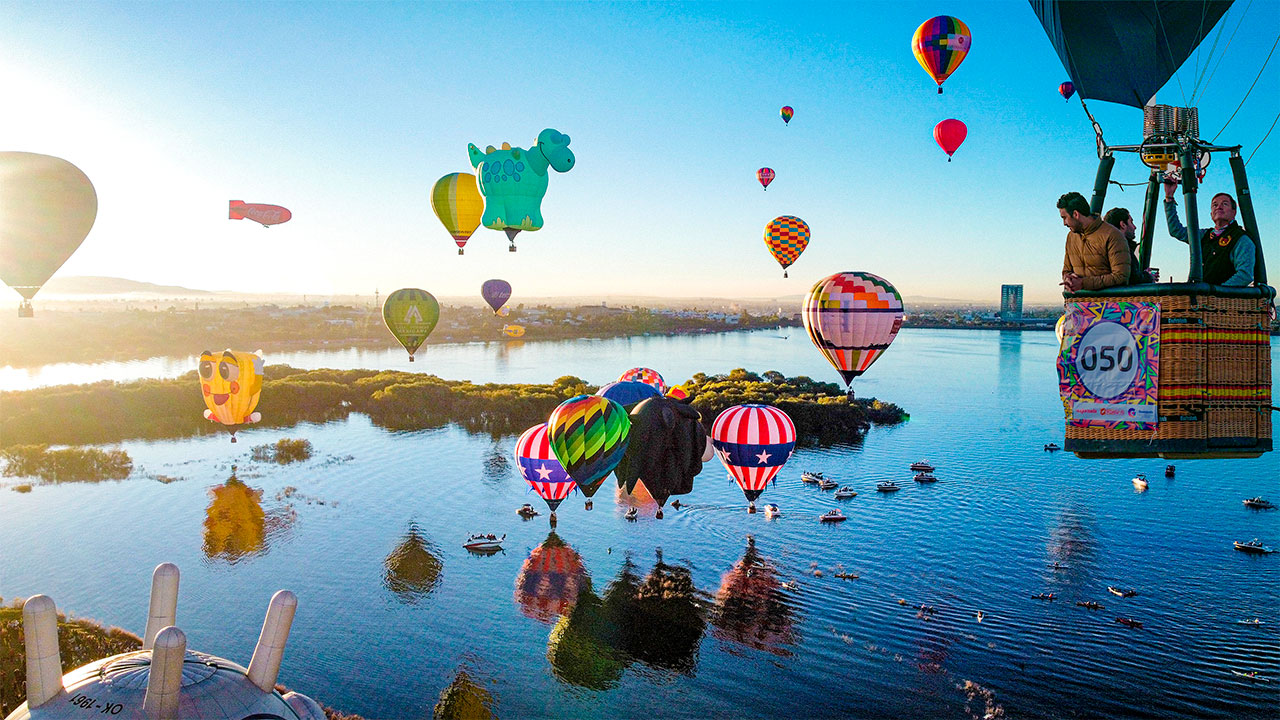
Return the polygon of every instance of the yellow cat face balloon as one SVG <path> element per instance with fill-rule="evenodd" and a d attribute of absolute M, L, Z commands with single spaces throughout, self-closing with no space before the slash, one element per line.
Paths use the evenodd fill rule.
<path fill-rule="evenodd" d="M 207 419 L 228 426 L 233 432 L 236 425 L 259 422 L 261 415 L 253 410 L 258 403 L 263 381 L 263 359 L 255 353 L 227 350 L 219 355 L 206 351 L 201 354 L 199 368 L 203 397 L 208 408 L 204 414 Z"/>

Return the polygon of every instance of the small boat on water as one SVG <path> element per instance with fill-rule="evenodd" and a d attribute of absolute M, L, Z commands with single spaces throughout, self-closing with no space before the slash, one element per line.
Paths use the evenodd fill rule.
<path fill-rule="evenodd" d="M 937 469 L 926 460 L 920 460 L 910 465 L 910 470 L 918 472 L 931 472 Z"/>
<path fill-rule="evenodd" d="M 1245 506 L 1256 509 L 1273 509 L 1277 506 L 1259 496 L 1257 497 L 1246 499 L 1242 502 Z"/>
<path fill-rule="evenodd" d="M 1258 626 L 1266 624 L 1257 617 L 1249 619 L 1244 619 L 1236 621 L 1237 624 L 1246 625 L 1251 625 Z"/>
<path fill-rule="evenodd" d="M 1146 490 L 1149 484 L 1144 474 L 1139 472 L 1131 481 L 1137 490 L 1142 491 Z"/>
<path fill-rule="evenodd" d="M 938 478 L 931 473 L 921 472 L 915 474 L 913 478 L 917 483 L 933 483 L 938 481 Z"/>
<path fill-rule="evenodd" d="M 823 479 L 823 473 L 817 472 L 806 471 L 802 473 L 801 478 L 802 482 L 810 484 L 819 484 Z"/>
<path fill-rule="evenodd" d="M 1138 594 L 1136 590 L 1122 590 L 1112 586 L 1107 586 L 1108 591 L 1114 595 L 1124 598 L 1134 597 Z"/>
<path fill-rule="evenodd" d="M 1266 678 L 1261 676 L 1255 671 L 1242 671 L 1232 670 L 1232 673 L 1238 676 L 1257 681 L 1268 682 L 1270 681 Z"/>
<path fill-rule="evenodd" d="M 836 499 L 849 499 L 857 496 L 857 492 L 852 489 L 851 487 L 846 485 L 841 487 L 836 491 L 835 496 Z"/>
<path fill-rule="evenodd" d="M 820 522 L 829 523 L 843 522 L 848 519 L 839 509 L 833 509 L 820 516 Z"/>
<path fill-rule="evenodd" d="M 1050 451 L 1048 452 L 1057 451 L 1062 449 L 1055 443 L 1050 442 L 1043 446 L 1044 451 Z"/>
<path fill-rule="evenodd" d="M 876 488 L 878 492 L 883 492 L 887 493 L 891 492 L 895 492 L 902 489 L 892 481 L 886 481 L 878 484 Z"/>
<path fill-rule="evenodd" d="M 838 483 L 830 479 L 824 478 L 818 482 L 819 488 L 823 490 L 830 490 L 834 489 L 838 487 Z"/>
<path fill-rule="evenodd" d="M 1079 601 L 1075 604 L 1078 606 L 1084 607 L 1091 610 L 1097 610 L 1104 609 L 1103 605 L 1097 602 L 1093 601 Z"/>
<path fill-rule="evenodd" d="M 638 516 L 637 508 L 632 507 L 624 514 L 624 518 L 629 521 L 636 521 Z"/>
<path fill-rule="evenodd" d="M 538 511 L 530 504 L 526 503 L 517 510 L 517 514 L 523 518 L 528 519 L 535 517 L 539 515 Z"/>
<path fill-rule="evenodd" d="M 1116 618 L 1115 622 L 1122 624 L 1130 628 L 1137 629 L 1141 629 L 1143 626 L 1142 622 L 1131 618 Z"/>
<path fill-rule="evenodd" d="M 782 514 L 779 507 L 775 504 L 771 503 L 764 506 L 764 513 L 767 518 L 771 518 L 780 517 Z"/>
<path fill-rule="evenodd" d="M 1040 593 L 1031 596 L 1032 599 L 1051 601 L 1055 598 L 1055 593 Z"/>
<path fill-rule="evenodd" d="M 840 579 L 859 579 L 859 575 L 852 573 L 839 572 L 835 572 L 833 577 Z"/>
<path fill-rule="evenodd" d="M 1255 538 L 1247 542 L 1234 542 L 1235 549 L 1248 553 L 1255 554 L 1273 554 L 1275 550 L 1266 546 L 1258 539 Z"/>
<path fill-rule="evenodd" d="M 499 537 L 491 533 L 486 534 L 476 534 L 470 535 L 463 545 L 465 549 L 476 551 L 495 551 L 501 549 L 502 543 L 505 539 L 505 534 Z"/>
<path fill-rule="evenodd" d="M 1165 474 L 1166 478 L 1175 478 L 1175 466 L 1171 464 L 1166 466 L 1165 470 Z"/>

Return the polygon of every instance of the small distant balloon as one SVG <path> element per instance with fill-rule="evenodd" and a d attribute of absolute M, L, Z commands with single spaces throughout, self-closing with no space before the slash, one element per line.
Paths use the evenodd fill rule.
<path fill-rule="evenodd" d="M 283 207 L 276 205 L 253 203 L 247 203 L 237 200 L 232 200 L 229 204 L 229 219 L 238 220 L 247 218 L 261 224 L 265 227 L 286 222 L 291 219 L 291 211 Z"/>
<path fill-rule="evenodd" d="M 668 387 L 660 374 L 656 371 L 649 368 L 641 367 L 638 367 L 627 370 L 618 377 L 618 382 L 633 381 L 644 383 L 652 386 L 658 390 L 659 394 L 665 394 Z"/>
<path fill-rule="evenodd" d="M 445 175 L 436 182 L 432 189 L 430 198 L 432 209 L 442 224 L 453 238 L 458 248 L 458 255 L 464 254 L 463 248 L 480 223 L 484 210 L 484 200 L 477 187 L 476 175 L 459 172 Z"/>
<path fill-rule="evenodd" d="M 917 60 L 938 85 L 938 93 L 942 94 L 942 84 L 958 67 L 967 55 L 971 45 L 971 35 L 968 26 L 958 19 L 950 16 L 938 16 L 924 22 L 916 31 L 912 40 L 912 48 Z"/>
<path fill-rule="evenodd" d="M 784 278 L 788 277 L 787 268 L 796 261 L 807 246 L 810 238 L 810 229 L 806 222 L 795 216 L 780 216 L 769 222 L 764 231 L 764 242 L 784 271 Z"/>
<path fill-rule="evenodd" d="M 481 293 L 482 297 L 491 308 L 497 314 L 510 298 L 512 293 L 512 287 L 507 281 L 499 279 L 491 279 L 486 281 L 482 284 Z"/>
<path fill-rule="evenodd" d="M 955 119 L 947 119 L 938 123 L 934 129 L 934 136 L 935 140 L 948 156 L 948 162 L 951 162 L 951 157 L 965 140 L 967 136 L 967 128 L 963 122 Z"/>
<path fill-rule="evenodd" d="M 525 326 L 517 325 L 504 325 L 502 332 L 506 336 L 512 338 L 519 338 L 524 336 L 526 332 Z"/>
<path fill-rule="evenodd" d="M 1073 83 L 1069 81 L 1059 84 L 1058 91 L 1063 98 L 1068 101 L 1075 93 L 1075 87 Z"/>
<path fill-rule="evenodd" d="M 788 124 L 794 115 L 794 109 L 790 106 L 783 106 L 780 110 L 780 117 L 784 120 L 784 124 Z"/>
<path fill-rule="evenodd" d="M 764 188 L 766 190 L 770 183 L 774 180 L 775 173 L 771 168 L 763 167 L 757 170 L 756 176 L 759 182 Z"/>
<path fill-rule="evenodd" d="M 414 353 L 431 333 L 439 320 L 439 304 L 431 293 L 417 288 L 404 288 L 396 291 L 388 295 L 383 308 L 384 322 L 390 331 L 409 353 L 410 362 L 414 361 Z"/>

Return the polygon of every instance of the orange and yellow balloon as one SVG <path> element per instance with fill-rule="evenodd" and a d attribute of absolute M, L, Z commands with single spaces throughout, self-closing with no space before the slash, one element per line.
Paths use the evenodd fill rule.
<path fill-rule="evenodd" d="M 810 238 L 810 229 L 806 222 L 795 216 L 780 216 L 769 222 L 764 231 L 764 242 L 784 271 L 784 278 L 788 276 L 786 269 L 795 262 L 807 246 Z"/>
<path fill-rule="evenodd" d="M 434 212 L 458 245 L 458 255 L 464 254 L 463 249 L 468 239 L 479 226 L 484 210 L 484 201 L 477 187 L 475 174 L 458 172 L 444 176 L 435 183 L 431 195 L 431 204 Z"/>
<path fill-rule="evenodd" d="M 231 432 L 231 442 L 236 442 L 235 433 L 239 425 L 259 422 L 262 416 L 254 411 L 258 403 L 263 383 L 263 360 L 259 355 L 249 352 L 226 350 L 217 355 L 210 351 L 204 351 L 200 356 L 199 372 L 203 398 L 207 407 L 203 417 L 223 425 Z"/>
<path fill-rule="evenodd" d="M 971 34 L 966 24 L 954 17 L 943 15 L 925 21 L 916 31 L 912 40 L 912 48 L 916 58 L 920 64 L 938 84 L 938 93 L 942 94 L 942 84 L 958 67 L 967 55 L 971 45 Z"/>

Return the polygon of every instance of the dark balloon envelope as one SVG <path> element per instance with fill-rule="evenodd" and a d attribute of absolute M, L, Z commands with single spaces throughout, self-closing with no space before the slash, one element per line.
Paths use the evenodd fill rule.
<path fill-rule="evenodd" d="M 687 404 L 665 397 L 652 397 L 638 404 L 630 413 L 631 427 L 628 449 L 614 471 L 620 486 L 625 486 L 629 493 L 634 493 L 637 482 L 642 482 L 661 509 L 670 496 L 687 494 L 692 491 L 694 477 L 701 471 L 707 435 L 698 411 Z"/>
<path fill-rule="evenodd" d="M 625 408 L 630 408 L 647 399 L 660 396 L 659 391 L 651 385 L 636 381 L 617 381 L 603 386 L 597 391 L 596 395 L 612 400 Z"/>

